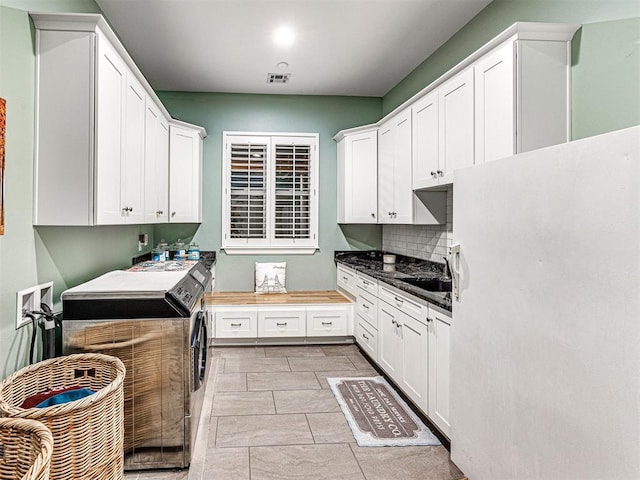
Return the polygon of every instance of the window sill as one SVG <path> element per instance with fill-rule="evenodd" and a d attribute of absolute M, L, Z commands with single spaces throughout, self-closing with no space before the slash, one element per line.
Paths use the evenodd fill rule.
<path fill-rule="evenodd" d="M 307 246 L 303 247 L 240 247 L 235 246 L 231 247 L 224 247 L 220 248 L 228 255 L 313 255 L 318 249 L 318 247 Z"/>

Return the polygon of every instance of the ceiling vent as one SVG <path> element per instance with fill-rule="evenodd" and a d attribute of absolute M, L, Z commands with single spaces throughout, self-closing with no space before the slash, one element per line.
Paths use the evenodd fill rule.
<path fill-rule="evenodd" d="M 267 83 L 270 84 L 285 84 L 289 82 L 291 75 L 290 73 L 270 73 L 268 74 Z"/>

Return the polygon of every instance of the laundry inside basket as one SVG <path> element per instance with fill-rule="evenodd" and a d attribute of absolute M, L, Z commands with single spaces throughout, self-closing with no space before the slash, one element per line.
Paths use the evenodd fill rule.
<path fill-rule="evenodd" d="M 43 392 L 27 397 L 22 404 L 20 408 L 42 408 L 78 400 L 94 393 L 92 390 L 79 386 L 72 386 L 59 389 L 56 389 Z"/>

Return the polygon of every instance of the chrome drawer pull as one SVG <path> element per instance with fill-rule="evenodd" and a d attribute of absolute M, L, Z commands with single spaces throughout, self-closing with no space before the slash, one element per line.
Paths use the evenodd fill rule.
<path fill-rule="evenodd" d="M 230 326 L 233 327 L 241 327 L 242 325 L 242 323 L 231 323 Z"/>
<path fill-rule="evenodd" d="M 285 327 L 287 326 L 287 322 L 283 322 L 285 323 L 276 323 L 276 326 L 281 327 Z"/>
<path fill-rule="evenodd" d="M 370 339 L 366 334 L 362 333 L 362 337 L 367 340 L 371 340 Z"/>

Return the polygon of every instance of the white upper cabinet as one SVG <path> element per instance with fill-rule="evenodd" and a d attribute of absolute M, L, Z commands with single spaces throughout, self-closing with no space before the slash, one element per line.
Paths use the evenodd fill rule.
<path fill-rule="evenodd" d="M 379 173 L 378 184 L 378 207 L 380 223 L 394 223 L 405 224 L 412 223 L 412 190 L 405 188 L 411 182 L 411 120 L 410 111 L 404 111 L 380 126 L 379 133 L 379 144 L 378 169 Z"/>
<path fill-rule="evenodd" d="M 169 214 L 169 126 L 167 120 L 151 99 L 147 97 L 145 128 L 145 185 L 144 189 L 145 195 L 145 223 L 167 222 Z"/>
<path fill-rule="evenodd" d="M 378 196 L 377 191 L 378 129 L 374 128 L 362 132 L 346 134 L 338 141 L 338 205 L 337 218 L 338 223 L 377 223 Z"/>
<path fill-rule="evenodd" d="M 142 223 L 144 218 L 144 189 L 145 133 L 145 112 L 146 96 L 144 90 L 132 73 L 128 72 L 125 99 L 124 146 L 124 150 L 121 160 L 122 167 L 121 176 L 121 210 L 126 223 Z"/>
<path fill-rule="evenodd" d="M 412 160 L 413 172 L 413 188 L 416 189 L 434 186 L 438 185 L 440 176 L 439 147 L 439 122 L 438 91 L 430 93 L 418 101 L 412 106 L 413 138 L 413 156 Z"/>
<path fill-rule="evenodd" d="M 124 222 L 126 212 L 122 209 L 122 191 L 123 163 L 122 159 L 125 146 L 124 132 L 125 126 L 127 88 L 127 67 L 108 41 L 103 36 L 97 36 L 97 85 L 97 101 L 95 121 L 95 137 L 96 141 L 95 168 L 95 224 L 118 224 Z M 62 153 L 64 146 L 62 138 L 53 145 L 40 136 L 39 148 L 42 153 L 44 148 L 56 149 Z M 41 117 L 53 113 L 44 110 L 40 101 L 41 121 L 39 125 L 41 131 L 48 128 L 46 119 Z M 49 158 L 50 161 L 57 161 L 63 168 L 71 165 L 64 163 L 62 158 Z M 51 32 L 42 32 L 39 39 L 44 43 L 43 35 Z M 84 163 L 90 162 L 90 158 L 79 158 Z M 39 187 L 47 188 L 45 178 Z M 46 51 L 41 51 L 40 58 L 47 55 Z M 41 83 L 47 83 L 46 78 L 42 78 Z"/>
<path fill-rule="evenodd" d="M 453 170 L 474 164 L 474 114 L 473 69 L 467 69 L 449 80 L 417 101 L 411 107 L 414 122 L 413 127 L 413 171 L 412 184 L 414 190 L 451 184 L 453 180 Z"/>
<path fill-rule="evenodd" d="M 380 125 L 378 132 L 379 149 L 378 156 L 378 223 L 399 224 L 441 224 L 446 223 L 446 192 L 429 192 L 417 194 L 412 191 L 412 109 L 407 109 L 386 122 Z"/>
<path fill-rule="evenodd" d="M 453 184 L 453 170 L 474 165 L 474 112 L 473 69 L 467 69 L 443 84 L 438 90 L 440 136 L 439 141 L 439 184 Z"/>
<path fill-rule="evenodd" d="M 570 140 L 570 41 L 580 25 L 519 22 L 508 28 L 378 122 L 379 130 L 379 223 L 423 223 L 414 216 L 412 221 L 404 217 L 402 208 L 392 202 L 396 195 L 391 189 L 400 183 L 391 176 L 395 158 L 407 157 L 402 134 L 394 131 L 394 121 L 411 111 L 411 181 L 401 188 L 417 191 L 426 205 L 430 203 L 423 195 L 448 188 L 453 182 L 453 172 L 458 169 Z M 339 131 L 336 139 L 345 134 Z"/>
<path fill-rule="evenodd" d="M 168 113 L 102 16 L 94 14 L 66 14 L 32 13 L 36 32 L 36 128 L 34 170 L 34 225 L 105 225 L 168 221 Z M 190 189 L 201 190 L 190 183 Z"/>
<path fill-rule="evenodd" d="M 206 134 L 202 128 L 182 122 L 170 121 L 169 175 L 170 181 L 169 201 L 170 207 L 169 221 L 176 223 L 202 222 L 202 142 Z"/>
<path fill-rule="evenodd" d="M 476 163 L 494 160 L 515 154 L 568 141 L 570 136 L 569 121 L 569 73 L 570 66 L 569 43 L 565 41 L 519 40 L 511 39 L 485 56 L 474 65 L 475 83 L 475 141 Z"/>

